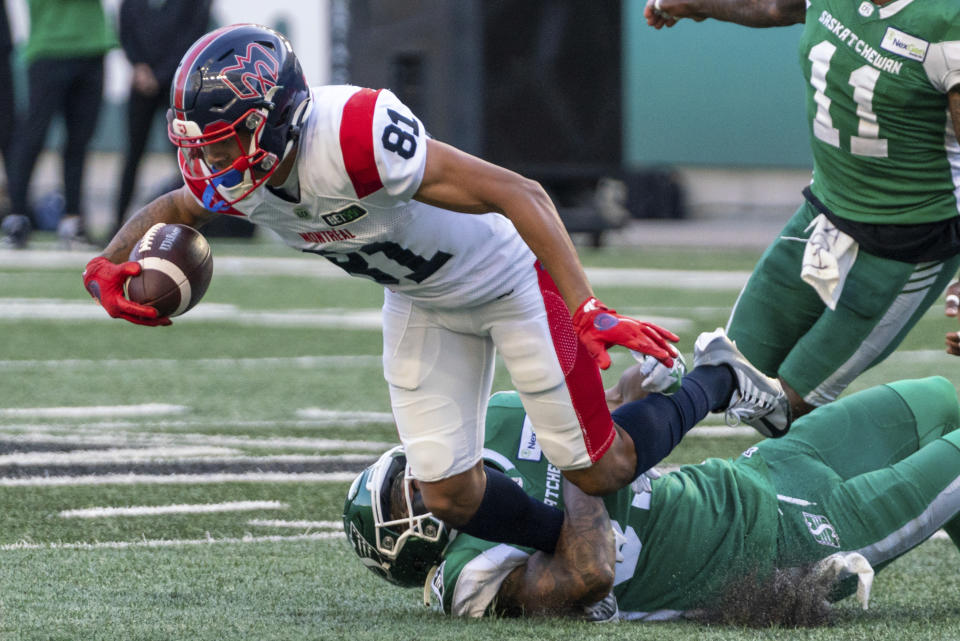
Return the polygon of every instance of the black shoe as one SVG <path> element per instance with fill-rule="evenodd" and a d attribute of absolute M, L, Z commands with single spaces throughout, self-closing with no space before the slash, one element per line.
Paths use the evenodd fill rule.
<path fill-rule="evenodd" d="M 88 251 L 97 249 L 97 246 L 89 241 L 82 226 L 82 221 L 80 217 L 76 215 L 64 216 L 59 222 L 57 230 L 59 249 L 72 250 Z"/>
<path fill-rule="evenodd" d="M 3 234 L 3 238 L 0 241 L 0 247 L 12 249 L 25 249 L 32 230 L 32 226 L 28 217 L 23 215 L 15 214 L 10 214 L 3 218 L 2 223 L 0 223 L 0 230 Z"/>

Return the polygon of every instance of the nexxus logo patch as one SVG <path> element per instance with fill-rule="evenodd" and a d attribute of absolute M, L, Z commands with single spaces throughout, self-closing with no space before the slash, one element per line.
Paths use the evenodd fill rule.
<path fill-rule="evenodd" d="M 328 226 L 334 227 L 350 223 L 366 215 L 368 211 L 357 205 L 350 205 L 344 209 L 320 216 Z"/>

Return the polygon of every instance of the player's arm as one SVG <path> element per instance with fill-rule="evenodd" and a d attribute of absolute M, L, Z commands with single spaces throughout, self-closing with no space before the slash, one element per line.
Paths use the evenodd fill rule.
<path fill-rule="evenodd" d="M 960 83 L 950 88 L 947 93 L 948 105 L 952 120 L 956 138 L 960 143 Z M 960 318 L 960 280 L 956 280 L 947 287 L 945 301 L 945 316 Z M 947 332 L 946 337 L 946 349 L 947 353 L 960 356 L 960 332 Z"/>
<path fill-rule="evenodd" d="M 443 143 L 429 139 L 425 170 L 416 199 L 436 206 L 466 213 L 498 212 L 510 219 L 521 236 L 551 275 L 571 312 L 593 293 L 571 241 L 550 198 L 539 184 L 505 168 L 494 165 Z"/>
<path fill-rule="evenodd" d="M 216 215 L 204 209 L 185 186 L 159 197 L 141 209 L 124 224 L 101 254 L 90 261 L 83 272 L 84 286 L 93 297 L 97 299 L 111 317 L 120 318 L 136 324 L 152 326 L 168 325 L 172 322 L 166 317 L 159 317 L 156 308 L 135 303 L 127 299 L 123 293 L 123 285 L 129 277 L 138 274 L 141 268 L 139 263 L 126 260 L 131 250 L 150 227 L 157 223 L 177 223 L 197 227 L 203 224 Z"/>
<path fill-rule="evenodd" d="M 699 21 L 710 18 L 751 27 L 768 27 L 785 26 L 804 22 L 805 12 L 805 0 L 648 0 L 644 12 L 647 23 L 657 29 L 664 27 L 672 27 L 679 19 L 687 18 Z"/>
<path fill-rule="evenodd" d="M 487 162 L 443 143 L 429 139 L 424 174 L 414 198 L 422 202 L 457 212 L 478 214 L 497 212 L 511 220 L 520 235 L 550 274 L 574 319 L 574 323 L 582 340 L 601 368 L 606 368 L 611 363 L 605 349 L 615 343 L 653 356 L 671 367 L 673 350 L 666 341 L 678 341 L 677 336 L 654 325 L 629 319 L 602 330 L 594 328 L 593 317 L 600 313 L 607 313 L 614 318 L 620 318 L 596 299 L 571 241 L 551 200 L 540 184 L 507 169 Z"/>
<path fill-rule="evenodd" d="M 521 566 L 512 571 L 500 586 L 494 605 L 495 610 L 502 615 L 543 614 L 560 615 L 577 613 L 585 606 L 593 604 L 607 596 L 613 587 L 615 559 L 614 539 L 608 515 L 601 499 L 586 495 L 570 482 L 564 480 L 563 492 L 566 511 L 562 530 L 555 552 L 551 554 L 536 552 Z"/>
<path fill-rule="evenodd" d="M 102 256 L 115 263 L 125 262 L 132 248 L 155 223 L 174 223 L 197 227 L 201 226 L 217 215 L 204 209 L 196 200 L 185 184 L 181 188 L 162 195 L 146 205 L 129 218 L 102 252 Z"/>
<path fill-rule="evenodd" d="M 951 114 L 955 136 L 960 143 L 960 83 L 950 88 L 947 93 L 949 110 Z"/>

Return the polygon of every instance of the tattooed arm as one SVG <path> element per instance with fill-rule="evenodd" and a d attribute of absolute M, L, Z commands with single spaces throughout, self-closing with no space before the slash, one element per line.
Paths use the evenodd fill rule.
<path fill-rule="evenodd" d="M 201 226 L 217 215 L 207 211 L 198 204 L 187 187 L 183 186 L 179 189 L 166 193 L 146 205 L 130 218 L 117 233 L 101 254 L 113 263 L 121 263 L 126 261 L 130 251 L 148 229 L 158 222 L 183 224 L 195 227 Z"/>
<path fill-rule="evenodd" d="M 568 481 L 564 479 L 563 492 L 566 510 L 562 531 L 554 554 L 534 553 L 524 565 L 517 568 L 505 579 L 498 592 L 494 607 L 498 614 L 512 616 L 539 614 L 559 615 L 576 612 L 575 608 L 592 604 L 604 598 L 612 589 L 614 576 L 615 554 L 611 524 L 602 500 L 585 494 Z"/>
<path fill-rule="evenodd" d="M 766 27 L 785 26 L 803 22 L 805 14 L 805 0 L 648 0 L 644 12 L 647 23 L 657 29 L 667 26 L 672 27 L 680 18 L 688 18 L 699 21 L 709 18 L 738 24 L 750 27 Z"/>

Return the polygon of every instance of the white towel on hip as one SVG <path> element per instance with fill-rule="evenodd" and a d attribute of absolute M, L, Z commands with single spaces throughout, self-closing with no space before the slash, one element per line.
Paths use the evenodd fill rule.
<path fill-rule="evenodd" d="M 853 238 L 836 228 L 825 215 L 821 214 L 812 220 L 806 229 L 812 231 L 807 241 L 802 263 L 801 278 L 816 290 L 823 301 L 833 311 L 839 299 L 848 273 L 857 257 L 859 246 Z"/>

